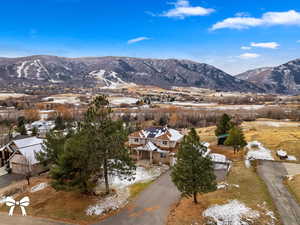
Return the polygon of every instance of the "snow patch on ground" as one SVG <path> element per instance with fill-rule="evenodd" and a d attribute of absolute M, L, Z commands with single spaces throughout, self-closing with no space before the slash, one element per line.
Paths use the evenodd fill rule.
<path fill-rule="evenodd" d="M 222 106 L 217 106 L 209 108 L 206 109 L 210 110 L 256 110 L 261 109 L 265 107 L 264 105 L 224 105 Z"/>
<path fill-rule="evenodd" d="M 80 99 L 74 96 L 51 96 L 44 98 L 41 100 L 48 101 L 52 101 L 53 103 L 62 104 L 80 104 Z"/>
<path fill-rule="evenodd" d="M 277 219 L 276 218 L 273 211 L 268 210 L 267 206 L 266 204 L 268 203 L 264 202 L 261 204 L 256 205 L 263 211 L 264 215 L 268 216 L 270 218 L 269 221 L 268 225 L 275 225 Z"/>
<path fill-rule="evenodd" d="M 232 187 L 237 188 L 241 187 L 239 185 L 235 184 L 229 184 L 225 182 L 222 182 L 217 185 L 217 189 L 226 189 Z"/>
<path fill-rule="evenodd" d="M 292 161 L 297 161 L 297 158 L 295 156 L 289 155 L 288 156 L 287 160 Z"/>
<path fill-rule="evenodd" d="M 135 183 L 144 182 L 149 181 L 155 179 L 161 175 L 163 171 L 167 170 L 166 166 L 161 166 L 163 167 L 155 167 L 148 169 L 146 169 L 142 167 L 137 167 L 136 170 L 135 174 L 131 180 L 123 179 L 125 178 L 114 176 L 113 178 L 112 175 L 109 179 L 109 182 L 112 188 L 123 188 L 131 185 Z"/>
<path fill-rule="evenodd" d="M 115 195 L 110 196 L 106 198 L 102 201 L 93 206 L 91 206 L 86 210 L 86 214 L 90 216 L 95 215 L 101 215 L 110 211 L 115 210 L 116 210 L 123 207 L 127 204 L 129 196 L 129 192 L 128 188 L 124 188 L 119 190 L 118 190 Z"/>
<path fill-rule="evenodd" d="M 242 203 L 237 200 L 233 200 L 228 203 L 223 205 L 215 205 L 207 209 L 203 212 L 203 216 L 211 219 L 211 224 L 222 225 L 226 225 L 230 224 L 235 225 L 250 225 L 252 221 L 253 222 L 260 217 L 260 216 L 259 212 L 247 207 Z"/>
<path fill-rule="evenodd" d="M 255 121 L 255 124 L 260 125 L 275 127 L 298 127 L 299 125 L 299 123 L 290 122 L 276 121 Z"/>
<path fill-rule="evenodd" d="M 36 192 L 42 190 L 48 186 L 48 184 L 44 182 L 45 183 L 41 183 L 32 187 L 30 191 L 30 192 L 34 193 L 32 192 Z"/>
<path fill-rule="evenodd" d="M 246 156 L 246 160 L 253 160 L 257 159 L 264 160 L 274 160 L 274 158 L 272 156 L 271 151 L 263 146 L 262 143 L 261 143 L 257 141 L 253 141 L 248 143 L 247 147 L 249 150 Z"/>
<path fill-rule="evenodd" d="M 103 199 L 96 204 L 88 207 L 85 213 L 90 216 L 93 215 L 101 215 L 108 212 L 124 207 L 127 203 L 130 195 L 128 187 L 133 184 L 141 182 L 145 182 L 156 179 L 158 177 L 164 172 L 170 168 L 165 165 L 158 167 L 153 167 L 149 169 L 146 169 L 142 167 L 137 167 L 135 174 L 131 180 L 123 179 L 125 178 L 115 176 L 110 178 L 109 182 L 111 187 L 115 189 L 116 193 Z M 101 189 L 101 184 L 100 187 Z"/>
<path fill-rule="evenodd" d="M 112 98 L 110 99 L 110 103 L 114 105 L 127 104 L 135 104 L 138 100 L 137 98 L 125 97 L 115 97 L 117 98 Z"/>

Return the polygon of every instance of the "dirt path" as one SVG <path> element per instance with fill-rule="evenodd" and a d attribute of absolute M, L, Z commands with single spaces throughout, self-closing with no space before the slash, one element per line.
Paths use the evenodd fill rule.
<path fill-rule="evenodd" d="M 261 161 L 257 169 L 258 173 L 262 178 L 266 184 L 280 215 L 282 223 L 285 225 L 300 225 L 300 207 L 296 201 L 293 197 L 289 192 L 286 187 L 283 183 L 283 176 L 288 175 L 287 171 L 285 167 L 282 163 L 269 161 Z"/>
<path fill-rule="evenodd" d="M 116 215 L 96 224 L 101 225 L 165 225 L 168 217 L 170 207 L 174 203 L 179 199 L 180 195 L 177 189 L 172 182 L 170 176 L 170 172 L 167 172 L 140 194 L 131 204 Z"/>

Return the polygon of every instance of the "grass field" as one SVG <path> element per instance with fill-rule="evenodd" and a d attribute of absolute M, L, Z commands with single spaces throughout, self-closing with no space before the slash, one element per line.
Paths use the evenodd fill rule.
<path fill-rule="evenodd" d="M 168 225 L 175 225 L 198 224 L 203 224 L 205 220 L 202 216 L 202 212 L 207 208 L 215 204 L 224 204 L 231 200 L 237 199 L 247 205 L 246 206 L 259 211 L 262 215 L 259 219 L 256 224 L 267 224 L 270 218 L 264 215 L 265 211 L 260 208 L 257 204 L 263 204 L 265 201 L 267 209 L 272 210 L 276 216 L 276 211 L 275 207 L 272 202 L 271 198 L 265 185 L 255 172 L 254 169 L 246 169 L 242 161 L 238 162 L 235 162 L 233 166 L 227 179 L 228 184 L 235 184 L 239 185 L 239 188 L 233 187 L 226 189 L 221 189 L 214 192 L 209 193 L 205 194 L 199 196 L 199 201 L 200 203 L 196 205 L 193 203 L 191 198 L 182 198 L 178 204 L 173 209 L 169 216 Z M 280 225 L 280 222 L 276 223 Z"/>
<path fill-rule="evenodd" d="M 298 175 L 294 177 L 295 178 L 291 180 L 287 180 L 286 183 L 290 192 L 294 195 L 300 205 L 300 175 Z"/>
<path fill-rule="evenodd" d="M 274 158 L 280 160 L 276 156 L 276 151 L 280 149 L 287 151 L 288 154 L 296 157 L 298 163 L 300 159 L 300 123 L 292 122 L 285 122 L 270 120 L 257 120 L 259 121 L 248 122 L 244 122 L 242 125 L 243 130 L 247 141 L 252 141 L 256 140 L 262 143 L 266 147 L 272 150 L 273 156 Z M 212 143 L 216 143 L 216 138 L 214 132 L 215 126 L 211 127 L 197 129 L 201 140 Z"/>

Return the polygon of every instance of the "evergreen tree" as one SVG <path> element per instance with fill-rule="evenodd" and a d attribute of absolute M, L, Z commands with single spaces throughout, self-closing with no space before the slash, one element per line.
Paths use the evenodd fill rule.
<path fill-rule="evenodd" d="M 224 113 L 217 124 L 217 127 L 215 131 L 215 135 L 217 136 L 225 134 L 229 134 L 228 133 L 232 127 L 232 124 L 230 120 L 231 120 L 230 116 L 228 114 Z"/>
<path fill-rule="evenodd" d="M 18 132 L 22 135 L 27 135 L 27 131 L 25 126 L 26 122 L 26 121 L 25 117 L 21 116 L 22 117 L 18 117 L 17 122 L 17 132 Z"/>
<path fill-rule="evenodd" d="M 38 131 L 37 127 L 33 127 L 32 132 L 32 136 L 37 136 L 38 132 Z"/>
<path fill-rule="evenodd" d="M 18 129 L 17 129 L 20 134 L 23 135 L 27 135 L 27 131 L 25 125 L 26 124 L 22 124 L 19 128 L 18 126 Z"/>
<path fill-rule="evenodd" d="M 123 121 L 113 121 L 111 117 L 112 110 L 109 106 L 109 102 L 105 96 L 97 96 L 94 100 L 87 111 L 83 127 L 84 130 L 88 135 L 90 142 L 94 145 L 93 147 L 95 151 L 95 158 L 97 158 L 99 163 L 101 161 L 103 168 L 103 174 L 107 195 L 109 192 L 109 186 L 108 179 L 109 175 L 124 177 L 126 179 L 131 179 L 135 167 L 134 163 L 130 157 L 129 149 L 125 148 L 125 143 L 128 137 L 128 133 L 125 129 L 123 125 Z"/>
<path fill-rule="evenodd" d="M 44 142 L 43 151 L 37 152 L 35 155 L 37 160 L 43 164 L 44 166 L 48 166 L 57 164 L 59 159 L 60 155 L 62 155 L 64 151 L 66 141 L 71 135 L 64 136 L 63 134 L 52 131 L 46 134 L 46 141 Z"/>
<path fill-rule="evenodd" d="M 99 178 L 103 178 L 106 186 L 106 193 L 109 193 L 109 188 L 108 177 L 111 175 L 118 176 L 124 179 L 131 179 L 135 169 L 135 165 L 130 157 L 129 151 L 125 146 L 128 135 L 123 125 L 123 121 L 113 121 L 111 118 L 111 111 L 108 100 L 103 96 L 98 96 L 90 105 L 87 111 L 83 122 L 75 133 L 68 136 L 59 136 L 59 134 L 51 133 L 47 135 L 47 140 L 45 144 L 45 150 L 37 155 L 38 160 L 47 164 L 52 164 L 50 173 L 53 180 L 53 186 L 57 189 L 71 190 L 76 189 L 86 193 L 90 193 Z"/>
<path fill-rule="evenodd" d="M 191 129 L 190 133 L 186 136 L 180 144 L 179 149 L 177 155 L 177 161 L 173 169 L 171 174 L 172 180 L 182 194 L 183 196 L 187 196 L 189 197 L 193 196 L 195 205 L 197 203 L 197 193 L 205 193 L 216 190 L 216 178 L 214 172 L 213 164 L 210 157 L 202 155 L 207 151 L 207 148 L 201 144 L 200 139 L 195 130 L 196 129 Z"/>
<path fill-rule="evenodd" d="M 64 119 L 60 116 L 57 116 L 55 120 L 55 129 L 58 130 L 64 130 L 66 127 Z"/>
<path fill-rule="evenodd" d="M 229 135 L 224 144 L 228 146 L 232 146 L 234 149 L 234 154 L 239 151 L 239 150 L 247 145 L 247 141 L 246 143 L 245 138 L 242 129 L 236 126 L 235 126 L 230 130 Z"/>
<path fill-rule="evenodd" d="M 94 156 L 94 150 L 90 144 L 89 139 L 85 134 L 81 132 L 76 134 L 68 139 L 67 140 L 64 146 L 64 150 L 62 154 L 59 154 L 57 162 L 52 168 L 50 172 L 51 177 L 53 178 L 52 185 L 55 189 L 72 190 L 78 190 L 83 193 L 91 193 L 96 184 L 96 173 L 94 172 L 101 170 L 101 163 L 97 162 Z M 94 165 L 98 165 L 97 169 Z"/>

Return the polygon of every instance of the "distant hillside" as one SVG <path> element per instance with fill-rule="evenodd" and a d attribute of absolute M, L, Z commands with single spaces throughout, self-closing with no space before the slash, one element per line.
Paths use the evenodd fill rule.
<path fill-rule="evenodd" d="M 113 88 L 131 83 L 145 85 L 153 85 L 163 87 L 181 86 L 190 87 L 197 87 L 213 89 L 217 89 L 225 91 L 258 92 L 263 92 L 263 89 L 249 82 L 241 80 L 226 73 L 210 65 L 186 60 L 168 59 L 164 60 L 158 59 L 146 59 L 123 57 L 68 58 L 52 56 L 28 56 L 30 57 L 12 58 L 0 58 L 0 78 L 2 84 L 12 84 L 20 86 L 25 85 L 58 84 L 62 86 L 71 84 L 77 87 L 85 87 L 83 86 L 93 87 L 94 85 Z"/>
<path fill-rule="evenodd" d="M 266 90 L 267 92 L 285 94 L 300 94 L 300 59 L 294 60 L 276 67 L 258 68 L 260 69 L 251 70 L 238 75 L 236 77 L 243 80 L 250 82 Z"/>

